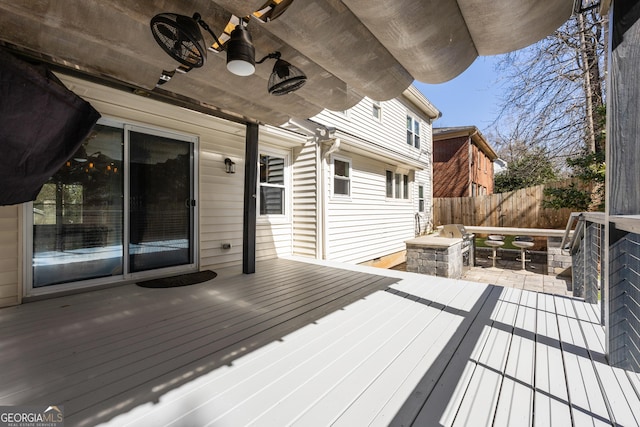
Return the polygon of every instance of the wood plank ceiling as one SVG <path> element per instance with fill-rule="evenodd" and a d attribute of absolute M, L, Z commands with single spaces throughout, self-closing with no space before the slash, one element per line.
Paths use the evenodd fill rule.
<path fill-rule="evenodd" d="M 292 117 L 309 118 L 324 109 L 343 110 L 355 105 L 364 95 L 378 101 L 397 97 L 415 80 L 430 83 L 440 83 L 451 79 L 463 72 L 480 55 L 491 55 L 513 51 L 531 44 L 551 33 L 568 19 L 572 11 L 573 0 L 399 0 L 391 1 L 351 0 L 284 0 L 290 5 L 280 16 L 266 23 L 252 17 L 247 27 L 252 36 L 257 59 L 273 51 L 280 51 L 284 59 L 303 70 L 308 77 L 308 83 L 297 92 L 278 97 L 267 94 L 267 82 L 273 66 L 273 60 L 257 66 L 255 75 L 239 78 L 225 69 L 225 53 L 209 52 L 205 66 L 176 76 L 161 87 L 163 93 L 215 108 L 249 120 L 278 125 Z M 163 70 L 173 70 L 178 65 L 155 43 L 149 27 L 150 18 L 159 13 L 170 12 L 191 16 L 197 11 L 216 33 L 220 34 L 233 15 L 245 17 L 264 6 L 266 0 L 190 0 L 186 1 L 136 0 L 0 0 L 0 44 L 11 49 L 45 58 L 50 62 L 124 84 L 132 88 L 153 91 Z M 206 44 L 214 43 L 210 35 L 203 31 Z"/>

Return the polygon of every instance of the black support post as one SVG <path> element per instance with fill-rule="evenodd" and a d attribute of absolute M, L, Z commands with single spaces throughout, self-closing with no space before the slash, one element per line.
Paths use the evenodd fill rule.
<path fill-rule="evenodd" d="M 255 273 L 256 253 L 256 205 L 258 154 L 258 124 L 247 124 L 246 135 L 245 160 L 244 195 L 243 239 L 243 274 L 249 274 Z"/>

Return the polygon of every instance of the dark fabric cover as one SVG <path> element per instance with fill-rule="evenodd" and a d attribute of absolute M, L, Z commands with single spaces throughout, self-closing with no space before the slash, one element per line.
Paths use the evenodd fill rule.
<path fill-rule="evenodd" d="M 87 136 L 101 115 L 88 103 L 70 91 L 46 68 L 29 64 L 0 49 L 0 205 L 10 205 L 34 200 L 44 184 L 73 154 Z"/>

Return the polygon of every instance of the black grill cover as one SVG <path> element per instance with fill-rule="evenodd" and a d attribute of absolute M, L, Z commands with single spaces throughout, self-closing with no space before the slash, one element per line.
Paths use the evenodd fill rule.
<path fill-rule="evenodd" d="M 0 205 L 10 205 L 34 200 L 44 184 L 75 152 L 101 116 L 91 105 L 70 91 L 45 67 L 33 65 L 19 59 L 0 49 Z"/>

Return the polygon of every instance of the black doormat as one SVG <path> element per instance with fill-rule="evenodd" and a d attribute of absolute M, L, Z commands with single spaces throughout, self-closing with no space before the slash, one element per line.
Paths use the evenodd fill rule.
<path fill-rule="evenodd" d="M 210 270 L 202 271 L 163 278 L 149 280 L 137 283 L 138 286 L 149 288 L 165 288 L 185 286 L 201 283 L 212 279 L 216 277 L 218 274 Z"/>

